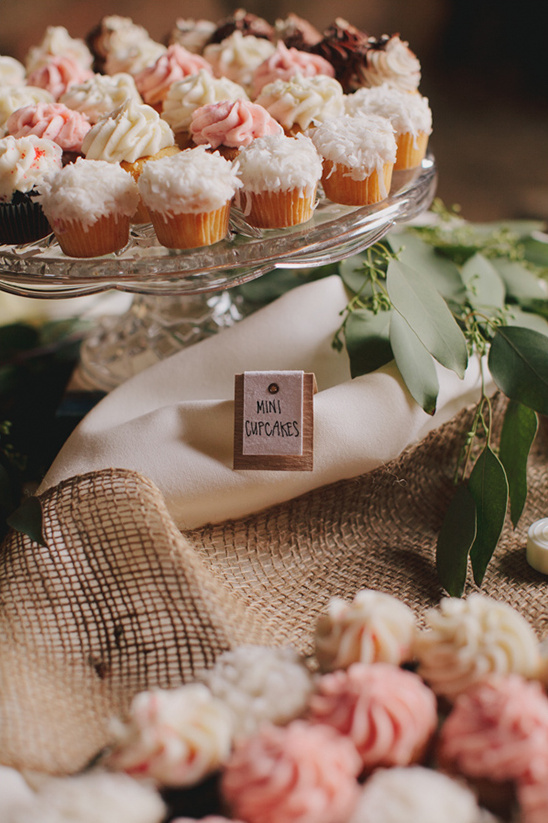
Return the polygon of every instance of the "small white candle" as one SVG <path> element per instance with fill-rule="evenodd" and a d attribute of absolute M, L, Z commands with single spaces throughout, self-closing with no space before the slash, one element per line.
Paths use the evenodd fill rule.
<path fill-rule="evenodd" d="M 538 571 L 544 574 L 548 574 L 548 518 L 543 518 L 531 524 L 528 531 L 526 551 L 526 557 L 529 564 Z"/>

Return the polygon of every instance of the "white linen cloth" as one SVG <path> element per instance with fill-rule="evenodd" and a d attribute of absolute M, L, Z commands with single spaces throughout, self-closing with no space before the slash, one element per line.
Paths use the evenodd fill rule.
<path fill-rule="evenodd" d="M 41 485 L 40 492 L 70 476 L 108 467 L 133 469 L 149 477 L 159 487 L 178 527 L 183 530 L 248 515 L 336 481 L 361 475 L 396 457 L 407 447 L 478 399 L 481 382 L 479 361 L 473 357 L 463 380 L 445 368 L 438 367 L 440 390 L 436 415 L 428 416 L 410 396 L 394 363 L 352 380 L 347 352 L 337 352 L 331 345 L 348 298 L 341 280 L 337 275 L 296 288 L 239 323 L 156 364 L 114 389 L 84 418 L 66 442 Z M 314 403 L 314 468 L 312 472 L 232 470 L 234 374 L 254 370 L 301 370 L 315 373 L 318 387 Z"/>

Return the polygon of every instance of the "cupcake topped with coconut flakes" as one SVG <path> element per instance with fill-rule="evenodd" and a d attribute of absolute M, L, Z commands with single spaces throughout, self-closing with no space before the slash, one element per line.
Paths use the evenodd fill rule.
<path fill-rule="evenodd" d="M 345 97 L 345 107 L 347 114 L 351 115 L 360 113 L 381 115 L 389 119 L 397 134 L 410 133 L 414 135 L 423 132 L 430 134 L 432 130 L 432 114 L 427 98 L 419 94 L 412 94 L 385 83 L 371 88 L 363 88 Z"/>
<path fill-rule="evenodd" d="M 301 189 L 307 192 L 313 192 L 320 178 L 322 169 L 321 160 L 310 138 L 304 135 L 289 137 L 283 134 L 279 134 L 257 138 L 239 153 L 238 160 L 238 173 L 246 190 L 254 192 L 271 191 L 284 191 L 294 189 Z"/>
<path fill-rule="evenodd" d="M 15 192 L 27 193 L 31 191 L 52 171 L 60 170 L 62 159 L 62 150 L 54 141 L 34 135 L 30 135 L 17 138 L 10 135 L 0 139 L 0 203 L 10 202 Z"/>
<path fill-rule="evenodd" d="M 310 130 L 310 137 L 319 153 L 326 159 L 333 163 L 345 166 L 349 171 L 349 176 L 354 180 L 363 180 L 373 171 L 382 169 L 383 165 L 396 162 L 396 144 L 393 127 L 387 118 L 376 115 L 355 115 L 327 121 Z"/>

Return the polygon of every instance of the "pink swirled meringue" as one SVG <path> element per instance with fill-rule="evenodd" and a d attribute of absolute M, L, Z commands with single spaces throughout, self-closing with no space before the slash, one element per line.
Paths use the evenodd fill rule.
<path fill-rule="evenodd" d="M 91 127 L 89 119 L 80 113 L 72 110 L 60 103 L 39 103 L 20 108 L 9 117 L 6 126 L 6 132 L 16 137 L 21 137 L 31 134 L 53 140 L 66 152 L 81 152 L 82 142 L 85 136 Z"/>
<path fill-rule="evenodd" d="M 435 695 L 414 673 L 383 663 L 368 664 L 355 663 L 346 670 L 324 675 L 318 679 L 315 692 L 310 699 L 308 718 L 311 722 L 330 725 L 353 742 L 360 755 L 364 769 L 368 771 L 381 766 L 403 766 L 420 761 L 424 755 L 437 726 L 437 707 Z"/>
<path fill-rule="evenodd" d="M 297 74 L 306 77 L 321 75 L 326 75 L 330 77 L 335 77 L 334 67 L 324 58 L 319 55 L 299 50 L 293 47 L 288 48 L 281 39 L 277 44 L 275 52 L 258 66 L 253 75 L 253 92 L 256 97 L 265 85 L 278 79 L 289 80 Z"/>
<path fill-rule="evenodd" d="M 143 69 L 134 76 L 136 86 L 146 104 L 157 106 L 161 104 L 169 89 L 173 83 L 186 77 L 197 73 L 201 68 L 212 74 L 212 69 L 209 63 L 199 55 L 194 54 L 178 44 L 174 44 L 168 47 L 167 51 L 158 58 L 154 64 Z"/>
<path fill-rule="evenodd" d="M 160 785 L 169 786 L 191 786 L 220 767 L 229 755 L 232 741 L 232 718 L 229 710 L 202 684 L 192 683 L 173 690 L 158 689 L 138 694 L 132 702 L 129 720 L 114 730 L 117 740 L 108 759 L 108 766 L 113 769 L 124 771 L 133 776 L 150 777 Z"/>
<path fill-rule="evenodd" d="M 548 819 L 548 756 L 542 761 L 537 758 L 535 772 L 517 783 L 517 799 L 520 812 L 519 823 L 545 823 Z"/>
<path fill-rule="evenodd" d="M 353 809 L 359 795 L 359 788 L 356 778 L 360 768 L 360 759 L 352 743 L 326 725 L 312 726 L 301 720 L 295 720 L 285 728 L 264 724 L 257 735 L 241 739 L 236 745 L 233 753 L 226 765 L 221 782 L 221 791 L 233 815 L 249 823 L 344 823 Z"/>
<path fill-rule="evenodd" d="M 208 144 L 214 149 L 222 145 L 237 148 L 249 145 L 255 138 L 273 134 L 284 134 L 283 127 L 261 106 L 242 99 L 234 101 L 223 101 L 202 106 L 193 112 L 190 127 L 190 133 L 195 143 L 200 144 Z"/>
<path fill-rule="evenodd" d="M 548 699 L 537 682 L 528 682 L 518 675 L 490 675 L 459 696 L 441 729 L 438 749 L 440 765 L 445 769 L 473 778 L 484 778 L 499 782 L 526 779 L 543 766 L 548 756 Z"/>
<path fill-rule="evenodd" d="M 28 75 L 27 80 L 28 84 L 45 89 L 51 93 L 57 101 L 73 83 L 82 83 L 93 76 L 93 72 L 79 63 L 72 57 L 60 55 L 52 55 Z"/>

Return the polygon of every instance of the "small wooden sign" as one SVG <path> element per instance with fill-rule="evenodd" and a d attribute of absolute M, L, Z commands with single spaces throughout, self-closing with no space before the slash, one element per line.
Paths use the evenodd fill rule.
<path fill-rule="evenodd" d="M 233 469 L 293 471 L 311 471 L 313 467 L 313 396 L 317 388 L 314 374 L 301 371 L 252 371 L 235 375 L 234 462 Z"/>

